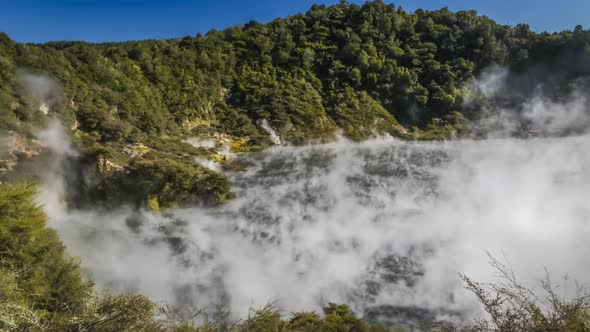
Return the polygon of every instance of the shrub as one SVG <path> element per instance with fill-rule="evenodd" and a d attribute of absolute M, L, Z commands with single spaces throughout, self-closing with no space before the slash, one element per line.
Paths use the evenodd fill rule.
<path fill-rule="evenodd" d="M 581 332 L 590 331 L 590 293 L 584 288 L 576 284 L 576 295 L 569 299 L 559 294 L 557 285 L 552 282 L 548 275 L 540 282 L 542 292 L 538 293 L 519 282 L 514 272 L 509 266 L 490 256 L 491 264 L 501 277 L 500 281 L 495 283 L 485 283 L 475 282 L 466 276 L 462 275 L 466 288 L 472 292 L 483 306 L 488 316 L 476 320 L 474 324 L 461 328 L 446 325 L 443 331 L 486 332 Z"/>

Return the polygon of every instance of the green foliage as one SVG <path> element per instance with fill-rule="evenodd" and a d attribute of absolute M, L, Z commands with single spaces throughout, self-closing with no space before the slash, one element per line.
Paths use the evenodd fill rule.
<path fill-rule="evenodd" d="M 39 328 L 41 324 L 39 315 L 33 310 L 29 308 L 27 302 L 26 291 L 19 287 L 17 280 L 17 276 L 15 272 L 3 269 L 0 269 L 0 330 L 11 330 Z"/>
<path fill-rule="evenodd" d="M 368 330 L 368 325 L 360 319 L 356 317 L 346 305 L 338 305 L 331 302 L 324 310 L 325 316 L 321 325 L 322 331 L 331 332 L 362 332 Z"/>
<path fill-rule="evenodd" d="M 138 192 L 143 194 L 146 201 L 149 196 L 156 196 L 161 207 L 169 207 L 177 204 L 182 205 L 193 205 L 201 203 L 222 203 L 232 197 L 228 180 L 223 176 L 204 167 L 180 162 L 172 159 L 162 158 L 150 160 L 140 160 L 132 162 L 130 166 L 130 176 L 137 184 Z"/>
<path fill-rule="evenodd" d="M 16 276 L 18 289 L 25 289 L 35 296 L 27 297 L 27 302 L 34 309 L 58 312 L 62 311 L 75 310 L 80 307 L 89 294 L 92 285 L 81 278 L 78 260 L 65 255 L 63 246 L 55 233 L 45 227 L 45 217 L 39 207 L 33 201 L 35 193 L 34 188 L 28 185 L 1 185 L 0 190 L 0 271 L 11 271 L 4 277 Z"/>
<path fill-rule="evenodd" d="M 269 305 L 264 307 L 257 310 L 253 310 L 247 319 L 243 322 L 239 328 L 239 330 L 255 332 L 274 331 L 288 331 L 288 322 L 281 319 L 281 315 L 279 311 L 275 308 Z"/>
<path fill-rule="evenodd" d="M 315 312 L 295 312 L 289 321 L 291 327 L 293 331 L 301 332 L 312 331 L 318 331 L 321 327 L 321 319 L 319 314 Z"/>
<path fill-rule="evenodd" d="M 16 129 L 33 120 L 35 111 L 19 93 L 14 80 L 16 68 L 23 67 L 33 71 L 46 73 L 64 85 L 64 98 L 56 111 L 77 122 L 78 130 L 95 136 L 99 143 L 117 142 L 128 143 L 156 136 L 177 138 L 211 132 L 222 132 L 234 137 L 251 137 L 261 145 L 269 144 L 268 134 L 259 124 L 265 118 L 286 142 L 297 144 L 333 139 L 336 124 L 354 139 L 363 139 L 374 129 L 364 115 L 388 113 L 386 121 L 425 130 L 434 118 L 442 119 L 458 111 L 471 121 L 478 116 L 464 111 L 462 90 L 469 81 L 490 65 L 507 65 L 520 72 L 543 65 L 559 65 L 563 76 L 571 80 L 590 74 L 590 67 L 583 62 L 589 50 L 590 34 L 582 29 L 550 34 L 533 32 L 525 25 L 510 26 L 500 25 L 474 11 L 453 12 L 445 8 L 434 11 L 417 10 L 414 14 L 382 1 L 370 1 L 363 5 L 341 4 L 329 7 L 313 6 L 308 12 L 263 24 L 254 22 L 196 36 L 176 39 L 94 44 L 79 42 L 57 42 L 39 45 L 14 43 L 4 33 L 0 39 L 0 101 L 12 111 L 3 114 L 5 127 Z M 369 97 L 371 111 L 357 112 Z"/>
<path fill-rule="evenodd" d="M 348 87 L 344 92 L 337 95 L 331 108 L 331 113 L 337 124 L 343 129 L 346 136 L 357 141 L 364 140 L 380 134 L 387 133 L 397 137 L 403 137 L 405 133 L 405 129 L 401 126 L 393 116 L 389 113 L 378 103 L 365 92 L 355 92 Z"/>
<path fill-rule="evenodd" d="M 124 169 L 114 168 L 120 166 L 111 164 L 111 170 L 102 170 L 98 176 L 99 182 L 90 187 L 89 198 L 90 203 L 97 201 L 102 202 L 108 207 L 128 203 L 154 210 L 183 206 L 206 205 L 214 205 L 223 203 L 234 197 L 230 184 L 227 178 L 221 174 L 199 165 L 187 158 L 179 159 L 162 154 L 149 152 L 145 157 L 131 160 Z M 104 163 L 109 163 L 108 159 Z"/>
<path fill-rule="evenodd" d="M 103 332 L 136 331 L 157 332 L 165 330 L 156 318 L 157 312 L 157 305 L 144 296 L 138 295 L 119 295 L 117 296 L 110 296 L 100 299 L 94 298 L 86 303 L 85 309 L 76 316 L 65 316 L 53 321 L 49 325 L 49 330 L 54 331 L 90 331 Z"/>
<path fill-rule="evenodd" d="M 95 332 L 144 331 L 165 331 L 156 319 L 157 306 L 144 296 L 134 295 L 123 295 L 98 298 L 95 294 L 91 283 L 81 276 L 78 260 L 66 255 L 63 244 L 59 240 L 54 232 L 46 227 L 44 214 L 34 201 L 36 192 L 31 185 L 9 185 L 1 184 L 0 189 L 0 331 L 45 331 L 66 332 L 91 331 Z"/>
<path fill-rule="evenodd" d="M 433 118 L 424 130 L 416 128 L 412 134 L 417 140 L 438 140 L 451 139 L 463 136 L 467 133 L 471 132 L 471 124 L 461 113 L 455 112 L 443 117 L 445 119 Z"/>
<path fill-rule="evenodd" d="M 589 77 L 590 32 L 582 30 L 535 34 L 527 25 L 508 26 L 499 24 L 473 11 L 452 12 L 446 8 L 434 11 L 418 10 L 410 14 L 400 7 L 377 0 L 358 5 L 344 2 L 330 7 L 315 4 L 307 13 L 274 20 L 266 25 L 254 22 L 184 38 L 95 44 L 80 42 L 55 42 L 44 44 L 19 44 L 0 34 L 0 131 L 13 131 L 22 136 L 30 135 L 31 128 L 41 127 L 47 118 L 39 114 L 39 105 L 29 100 L 17 78 L 22 69 L 54 78 L 64 88 L 54 93 L 51 111 L 66 123 L 84 153 L 125 168 L 136 158 L 137 165 L 148 164 L 156 159 L 171 158 L 182 164 L 136 171 L 150 184 L 144 188 L 151 195 L 163 194 L 164 205 L 179 205 L 195 199 L 184 194 L 189 187 L 201 193 L 211 191 L 221 200 L 230 196 L 212 187 L 223 187 L 219 177 L 199 175 L 189 155 L 213 159 L 218 151 L 194 148 L 182 142 L 187 138 L 223 135 L 233 152 L 257 151 L 273 144 L 269 126 L 286 144 L 302 144 L 332 141 L 340 130 L 354 141 L 386 133 L 400 138 L 425 140 L 453 138 L 471 134 L 472 122 L 488 115 L 495 105 L 491 100 L 481 100 L 474 105 L 465 104 L 464 88 L 486 68 L 496 65 L 507 67 L 524 78 L 513 82 L 514 87 L 533 89 L 522 82 L 543 82 L 552 94 L 566 93 L 572 82 Z M 192 179 L 190 184 L 180 182 L 179 197 L 171 197 L 174 193 L 156 184 L 162 179 L 146 179 L 147 175 L 156 175 L 178 167 Z M 108 167 L 99 170 L 102 176 L 113 177 L 99 183 L 96 189 L 113 202 L 123 202 L 114 191 L 123 173 Z M 151 149 L 149 160 L 123 153 L 125 148 L 140 144 Z M 559 73 L 547 76 L 542 68 L 560 68 Z M 196 179 L 206 181 L 197 186 Z"/>
<path fill-rule="evenodd" d="M 573 297 L 567 298 L 560 294 L 560 288 L 552 282 L 548 275 L 540 282 L 542 292 L 540 293 L 528 288 L 519 282 L 513 270 L 508 266 L 490 256 L 491 264 L 501 278 L 500 282 L 488 284 L 476 282 L 466 276 L 462 275 L 466 288 L 472 292 L 483 306 L 488 316 L 479 320 L 472 326 L 461 329 L 447 329 L 451 331 L 480 332 L 528 332 L 532 331 L 547 332 L 551 331 L 576 332 L 588 331 L 590 327 L 590 294 L 587 289 L 575 283 L 576 291 Z M 565 283 L 571 282 L 564 278 Z"/>
<path fill-rule="evenodd" d="M 245 67 L 237 79 L 235 91 L 232 96 L 232 103 L 247 110 L 249 118 L 257 123 L 263 120 L 267 120 L 283 139 L 294 144 L 301 144 L 312 141 L 323 141 L 333 139 L 335 128 L 334 123 L 326 114 L 319 92 L 303 77 L 294 77 L 282 69 L 265 66 L 261 72 Z"/>
<path fill-rule="evenodd" d="M 364 332 L 386 332 L 401 331 L 373 324 L 356 317 L 346 305 L 329 304 L 324 310 L 324 315 L 314 312 L 296 312 L 289 315 L 282 315 L 280 311 L 271 304 L 258 309 L 251 309 L 247 318 L 240 321 L 232 321 L 228 311 L 223 307 L 218 307 L 217 313 L 198 326 L 191 319 L 200 314 L 200 310 L 187 315 L 178 315 L 176 310 L 165 310 L 166 326 L 176 332 L 214 332 L 218 331 L 239 332 Z"/>

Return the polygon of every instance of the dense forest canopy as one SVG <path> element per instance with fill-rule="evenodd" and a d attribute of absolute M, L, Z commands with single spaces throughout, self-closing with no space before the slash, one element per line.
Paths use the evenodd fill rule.
<path fill-rule="evenodd" d="M 49 120 L 38 111 L 57 116 L 67 125 L 84 154 L 98 160 L 100 174 L 109 174 L 109 182 L 99 184 L 94 196 L 105 196 L 124 181 L 117 170 L 126 169 L 145 195 L 156 197 L 167 191 L 165 181 L 176 183 L 188 191 L 167 194 L 164 204 L 231 198 L 224 179 L 194 162 L 195 157 L 208 159 L 230 167 L 217 148 L 194 147 L 183 140 L 188 137 L 214 138 L 218 142 L 227 142 L 234 152 L 257 150 L 276 143 L 275 134 L 285 144 L 301 144 L 331 141 L 341 132 L 350 139 L 361 140 L 384 133 L 407 139 L 439 139 L 467 135 L 473 131 L 472 124 L 494 112 L 496 105 L 514 103 L 521 97 L 541 86 L 556 97 L 569 93 L 571 82 L 581 81 L 589 75 L 590 33 L 580 27 L 559 33 L 535 33 L 525 24 L 514 26 L 500 25 L 474 11 L 453 12 L 446 8 L 433 11 L 420 10 L 410 13 L 396 5 L 373 0 L 361 6 L 344 2 L 333 6 L 313 5 L 307 13 L 276 19 L 266 25 L 253 21 L 223 30 L 168 40 L 151 40 L 96 44 L 69 41 L 40 44 L 17 44 L 4 34 L 0 34 L 0 127 L 31 139 L 31 130 L 42 126 Z M 513 88 L 500 99 L 466 103 L 466 88 L 472 80 L 493 66 L 510 68 Z M 183 171 L 187 176 L 175 177 L 171 172 Z M 546 68 L 561 68 L 548 74 Z M 188 192 L 196 187 L 198 194 Z"/>

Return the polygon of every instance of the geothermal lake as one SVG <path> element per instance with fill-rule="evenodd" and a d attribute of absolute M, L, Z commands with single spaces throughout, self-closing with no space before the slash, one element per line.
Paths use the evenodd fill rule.
<path fill-rule="evenodd" d="M 515 272 L 525 284 L 533 285 L 545 275 L 545 266 L 556 279 L 567 273 L 570 277 L 584 283 L 590 274 L 590 265 L 579 263 L 590 250 L 590 136 L 522 140 L 506 139 L 428 143 L 407 142 L 386 138 L 357 143 L 343 141 L 325 145 L 302 147 L 277 147 L 263 152 L 235 157 L 247 171 L 229 174 L 238 198 L 218 208 L 192 208 L 169 211 L 164 214 L 139 213 L 126 210 L 105 212 L 89 211 L 66 211 L 50 197 L 45 207 L 52 227 L 56 228 L 72 254 L 81 256 L 84 269 L 103 287 L 117 292 L 138 291 L 162 301 L 205 307 L 223 302 L 239 317 L 251 307 L 273 302 L 287 311 L 317 309 L 328 302 L 347 303 L 356 311 L 369 317 L 393 321 L 441 317 L 469 318 L 480 313 L 475 298 L 464 290 L 459 272 L 479 281 L 495 280 L 486 252 L 515 267 Z"/>

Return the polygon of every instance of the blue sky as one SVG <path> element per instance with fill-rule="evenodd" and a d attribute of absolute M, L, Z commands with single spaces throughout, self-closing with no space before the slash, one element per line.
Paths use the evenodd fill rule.
<path fill-rule="evenodd" d="M 159 0 L 12 0 L 0 0 L 0 31 L 8 33 L 11 38 L 20 42 L 44 42 L 52 40 L 82 40 L 94 42 L 180 37 L 208 31 L 213 28 L 220 29 L 254 19 L 260 22 L 267 22 L 275 18 L 306 11 L 313 3 L 334 4 L 337 0 Z M 453 10 L 473 9 L 503 24 L 527 23 L 535 31 L 557 31 L 565 29 L 573 29 L 575 25 L 580 24 L 585 28 L 590 27 L 590 0 L 398 0 L 392 2 L 411 12 L 417 8 L 436 9 L 446 6 Z M 365 1 L 353 0 L 349 2 L 361 4 Z"/>

